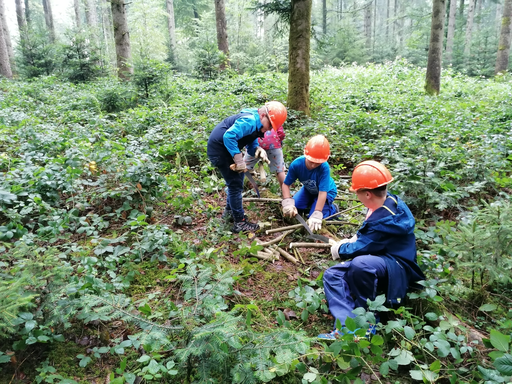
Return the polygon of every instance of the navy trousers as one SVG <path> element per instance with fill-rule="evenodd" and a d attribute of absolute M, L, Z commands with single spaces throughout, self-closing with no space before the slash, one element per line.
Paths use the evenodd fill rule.
<path fill-rule="evenodd" d="M 239 222 L 243 220 L 244 216 L 244 211 L 242 203 L 242 195 L 243 189 L 244 173 L 233 172 L 230 168 L 230 163 L 219 157 L 212 157 L 210 159 L 211 163 L 218 168 L 226 183 L 227 187 L 227 199 L 226 208 L 232 211 L 233 217 L 235 222 Z"/>
<path fill-rule="evenodd" d="M 343 326 L 347 317 L 356 317 L 352 312 L 357 307 L 367 307 L 367 299 L 374 300 L 379 291 L 386 291 L 388 278 L 386 265 L 384 260 L 380 256 L 366 255 L 358 256 L 351 260 L 345 261 L 330 268 L 325 271 L 323 277 L 324 290 L 330 311 L 335 319 L 334 328 L 336 328 L 336 320 L 339 320 Z"/>
<path fill-rule="evenodd" d="M 309 216 L 314 212 L 316 207 L 316 203 L 318 199 L 318 194 L 314 195 L 309 192 L 303 187 L 292 197 L 295 201 L 295 205 L 298 210 L 305 210 L 310 209 Z M 322 212 L 324 217 L 327 217 L 337 213 L 337 207 L 333 204 L 333 200 L 328 197 L 323 208 Z"/>

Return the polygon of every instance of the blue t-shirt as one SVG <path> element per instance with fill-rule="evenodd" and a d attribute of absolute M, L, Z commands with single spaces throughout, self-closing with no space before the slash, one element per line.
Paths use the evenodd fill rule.
<path fill-rule="evenodd" d="M 317 195 L 321 192 L 327 192 L 327 199 L 333 201 L 337 194 L 337 189 L 333 179 L 330 175 L 330 169 L 329 164 L 325 162 L 312 170 L 307 169 L 305 156 L 301 156 L 293 161 L 290 166 L 286 177 L 283 183 L 289 186 L 294 183 L 297 179 L 302 183 L 304 187 L 310 194 Z"/>

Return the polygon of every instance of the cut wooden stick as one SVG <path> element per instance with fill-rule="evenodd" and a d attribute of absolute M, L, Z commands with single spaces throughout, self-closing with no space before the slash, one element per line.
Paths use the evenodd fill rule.
<path fill-rule="evenodd" d="M 361 207 L 364 204 L 358 204 L 354 206 L 345 210 L 338 212 L 332 215 L 327 217 L 328 218 L 324 218 L 324 220 L 329 220 L 331 218 L 338 216 L 342 214 L 350 211 L 357 208 Z"/>
<path fill-rule="evenodd" d="M 304 259 L 303 259 L 301 254 L 300 253 L 297 248 L 293 248 L 294 253 L 297 259 L 300 259 L 302 264 L 305 264 Z"/>
<path fill-rule="evenodd" d="M 269 234 L 278 232 L 282 232 L 290 230 L 294 230 L 302 227 L 302 224 L 297 224 L 295 225 L 294 225 L 278 228 L 267 230 L 266 229 L 266 234 Z"/>
<path fill-rule="evenodd" d="M 289 249 L 296 248 L 331 248 L 331 245 L 327 243 L 316 243 L 302 242 L 298 242 L 296 243 L 290 243 L 289 247 L 291 248 Z"/>
<path fill-rule="evenodd" d="M 274 260 L 274 256 L 260 251 L 256 251 L 258 252 L 254 255 L 255 254 L 250 255 L 253 256 L 263 260 L 270 261 L 270 262 Z"/>
<path fill-rule="evenodd" d="M 243 201 L 252 202 L 257 202 L 268 203 L 270 202 L 275 203 L 279 203 L 283 200 L 282 199 L 276 198 L 243 198 Z"/>
<path fill-rule="evenodd" d="M 257 244 L 265 247 L 270 245 L 278 243 L 288 235 L 294 232 L 292 231 L 294 230 L 288 230 L 281 235 L 277 237 L 272 240 L 265 242 L 261 242 L 258 240 L 257 239 Z"/>
<path fill-rule="evenodd" d="M 293 263 L 296 264 L 298 263 L 298 260 L 287 252 L 279 247 L 276 248 L 276 249 L 284 258 Z"/>
<path fill-rule="evenodd" d="M 361 225 L 359 223 L 355 223 L 340 221 L 328 221 L 324 224 L 329 225 L 352 225 L 357 226 Z"/>

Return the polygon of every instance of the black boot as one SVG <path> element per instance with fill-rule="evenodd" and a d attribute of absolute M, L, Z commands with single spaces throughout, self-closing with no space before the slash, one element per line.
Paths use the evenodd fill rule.
<path fill-rule="evenodd" d="M 258 224 L 249 222 L 246 216 L 245 215 L 242 221 L 235 222 L 232 229 L 232 232 L 236 233 L 243 232 L 254 232 L 258 230 L 260 228 Z"/>

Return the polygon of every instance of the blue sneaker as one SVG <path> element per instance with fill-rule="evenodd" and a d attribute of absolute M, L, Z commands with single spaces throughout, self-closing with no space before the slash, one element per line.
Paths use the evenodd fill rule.
<path fill-rule="evenodd" d="M 317 337 L 318 339 L 323 340 L 335 340 L 342 336 L 344 334 L 340 333 L 336 328 L 335 330 L 329 333 L 319 334 Z"/>

